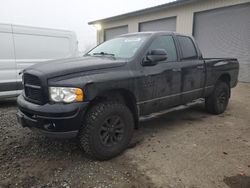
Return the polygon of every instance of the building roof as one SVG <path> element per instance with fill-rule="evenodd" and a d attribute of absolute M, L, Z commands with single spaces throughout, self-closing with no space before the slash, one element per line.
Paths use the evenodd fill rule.
<path fill-rule="evenodd" d="M 164 4 L 163 4 L 156 6 L 139 10 L 115 16 L 102 19 L 89 22 L 88 24 L 91 25 L 99 23 L 107 22 L 112 21 L 118 20 L 129 17 L 141 15 L 147 13 L 158 11 L 163 9 L 170 8 L 178 6 L 183 5 L 194 2 L 199 0 L 177 0 L 172 2 Z"/>

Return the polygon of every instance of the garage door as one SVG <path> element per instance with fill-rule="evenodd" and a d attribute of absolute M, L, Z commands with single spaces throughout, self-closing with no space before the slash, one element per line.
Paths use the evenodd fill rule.
<path fill-rule="evenodd" d="M 111 39 L 117 36 L 128 33 L 128 26 L 121 26 L 123 27 L 118 27 L 106 29 L 104 31 L 104 40 L 106 41 Z"/>
<path fill-rule="evenodd" d="M 176 17 L 171 17 L 173 18 L 167 18 L 156 20 L 151 21 L 147 22 L 143 22 L 139 24 L 139 31 L 143 32 L 144 31 L 176 31 Z"/>
<path fill-rule="evenodd" d="M 234 57 L 239 59 L 240 65 L 240 71 L 239 80 L 241 81 L 250 82 L 250 3 L 241 5 L 229 7 L 228 8 L 216 9 L 211 11 L 196 13 L 194 19 L 194 35 L 199 45 L 204 57 Z"/>

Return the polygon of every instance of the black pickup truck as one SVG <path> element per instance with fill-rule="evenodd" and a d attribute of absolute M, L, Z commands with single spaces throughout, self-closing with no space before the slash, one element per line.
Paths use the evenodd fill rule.
<path fill-rule="evenodd" d="M 238 77 L 239 65 L 237 59 L 214 58 L 204 59 L 196 43 L 191 37 L 171 32 L 144 32 L 123 35 L 103 43 L 93 49 L 83 57 L 50 61 L 42 64 L 32 66 L 23 71 L 24 92 L 17 98 L 18 108 L 18 122 L 23 126 L 43 133 L 49 136 L 60 137 L 77 137 L 86 153 L 93 158 L 100 160 L 106 160 L 116 156 L 126 149 L 132 137 L 134 129 L 138 128 L 138 121 L 140 117 L 188 103 L 204 97 L 206 110 L 213 114 L 219 114 L 225 112 L 230 96 L 230 89 L 236 86 Z"/>

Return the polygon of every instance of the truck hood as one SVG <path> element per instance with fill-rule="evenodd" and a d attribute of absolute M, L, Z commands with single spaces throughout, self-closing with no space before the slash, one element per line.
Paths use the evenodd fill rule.
<path fill-rule="evenodd" d="M 110 57 L 100 57 L 87 56 L 83 57 L 71 58 L 65 59 L 61 59 L 43 62 L 34 65 L 29 67 L 30 68 L 25 69 L 25 72 L 40 72 L 40 74 L 42 74 L 47 77 L 62 76 L 68 74 L 76 73 L 81 72 L 96 70 L 111 68 L 122 66 L 126 64 L 126 60 L 117 59 Z"/>

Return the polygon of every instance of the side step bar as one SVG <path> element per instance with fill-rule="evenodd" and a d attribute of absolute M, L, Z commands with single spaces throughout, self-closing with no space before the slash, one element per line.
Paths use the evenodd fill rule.
<path fill-rule="evenodd" d="M 196 100 L 195 100 L 191 102 L 184 105 L 182 105 L 168 109 L 163 111 L 150 114 L 151 115 L 141 116 L 139 117 L 139 121 L 141 121 L 141 122 L 156 118 L 162 115 L 175 111 L 177 111 L 189 108 L 190 107 L 195 105 L 204 103 L 204 99 L 198 99 Z"/>

